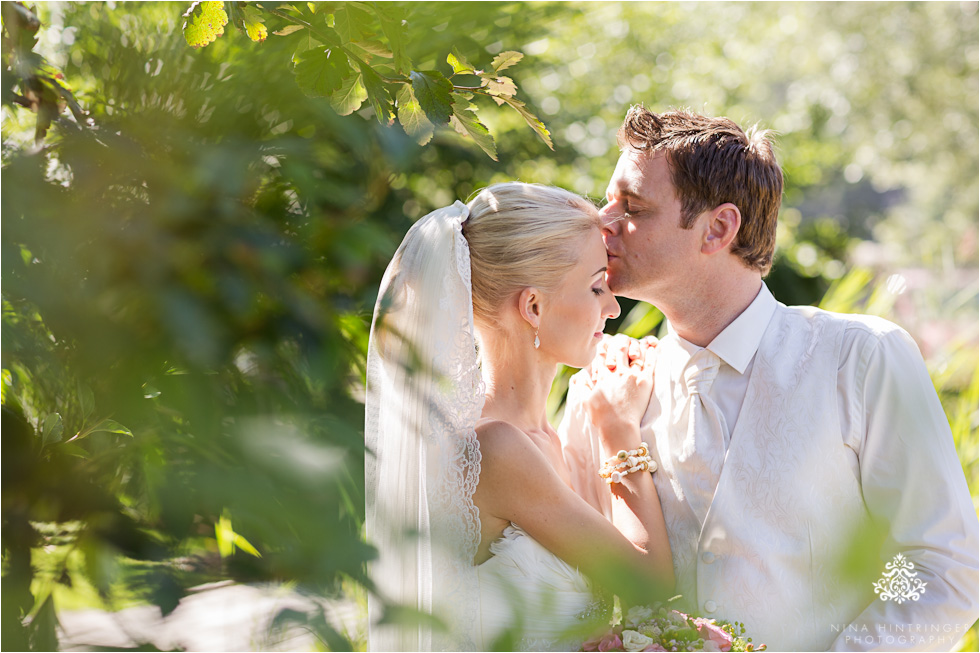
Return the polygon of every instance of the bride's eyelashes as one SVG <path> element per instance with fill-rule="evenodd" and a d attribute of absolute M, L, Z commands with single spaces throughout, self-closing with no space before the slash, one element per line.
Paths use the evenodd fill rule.
<path fill-rule="evenodd" d="M 604 289 L 600 287 L 594 287 L 590 290 L 597 296 L 600 296 L 604 294 Z"/>

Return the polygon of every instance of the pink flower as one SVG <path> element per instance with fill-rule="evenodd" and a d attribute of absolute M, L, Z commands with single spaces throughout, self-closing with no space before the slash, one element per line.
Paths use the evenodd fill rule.
<path fill-rule="evenodd" d="M 659 644 L 655 643 L 644 649 L 644 652 L 663 652 L 668 650 L 664 648 Z"/>
<path fill-rule="evenodd" d="M 585 652 L 593 652 L 597 651 L 601 638 L 596 637 L 585 641 L 582 645 L 581 650 Z"/>
<path fill-rule="evenodd" d="M 602 638 L 598 646 L 598 651 L 601 653 L 606 653 L 609 651 L 619 651 L 623 650 L 623 644 L 621 639 L 618 635 L 611 633 Z"/>
<path fill-rule="evenodd" d="M 704 640 L 712 642 L 717 645 L 719 650 L 725 652 L 730 651 L 732 643 L 732 637 L 712 620 L 702 618 L 698 618 L 693 620 L 697 628 L 699 636 Z"/>

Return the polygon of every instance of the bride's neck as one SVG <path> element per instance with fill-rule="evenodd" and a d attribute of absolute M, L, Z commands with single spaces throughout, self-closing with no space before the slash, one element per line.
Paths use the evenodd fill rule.
<path fill-rule="evenodd" d="M 481 348 L 482 367 L 486 393 L 486 402 L 482 417 L 504 420 L 526 431 L 548 429 L 547 400 L 557 368 L 556 362 L 544 360 L 529 344 L 525 349 L 503 339 L 484 339 Z"/>

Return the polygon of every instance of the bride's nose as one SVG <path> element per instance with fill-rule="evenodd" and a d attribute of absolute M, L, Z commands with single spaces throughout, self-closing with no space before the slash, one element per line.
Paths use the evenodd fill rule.
<path fill-rule="evenodd" d="M 607 293 L 608 300 L 607 304 L 603 307 L 606 319 L 613 319 L 619 316 L 621 312 L 620 306 L 616 298 L 611 293 Z"/>

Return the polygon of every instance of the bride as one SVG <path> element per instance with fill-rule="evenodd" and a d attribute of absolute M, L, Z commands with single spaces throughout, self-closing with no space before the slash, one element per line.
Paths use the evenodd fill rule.
<path fill-rule="evenodd" d="M 674 574 L 662 512 L 639 435 L 639 421 L 652 392 L 652 352 L 600 366 L 601 382 L 590 386 L 589 409 L 609 461 L 597 472 L 608 478 L 614 507 L 612 523 L 573 492 L 558 436 L 547 420 L 546 402 L 558 365 L 588 366 L 600 343 L 605 320 L 618 316 L 619 307 L 605 283 L 606 258 L 597 210 L 589 201 L 559 188 L 510 182 L 485 188 L 468 205 L 458 202 L 423 217 L 409 231 L 384 275 L 375 311 L 368 357 L 366 415 L 366 536 L 380 553 L 371 570 L 374 587 L 369 602 L 369 650 L 487 650 L 498 647 L 544 650 L 577 649 L 590 618 L 605 616 L 603 592 L 646 603 L 670 595 Z M 634 583 L 620 583 L 624 568 Z"/>

